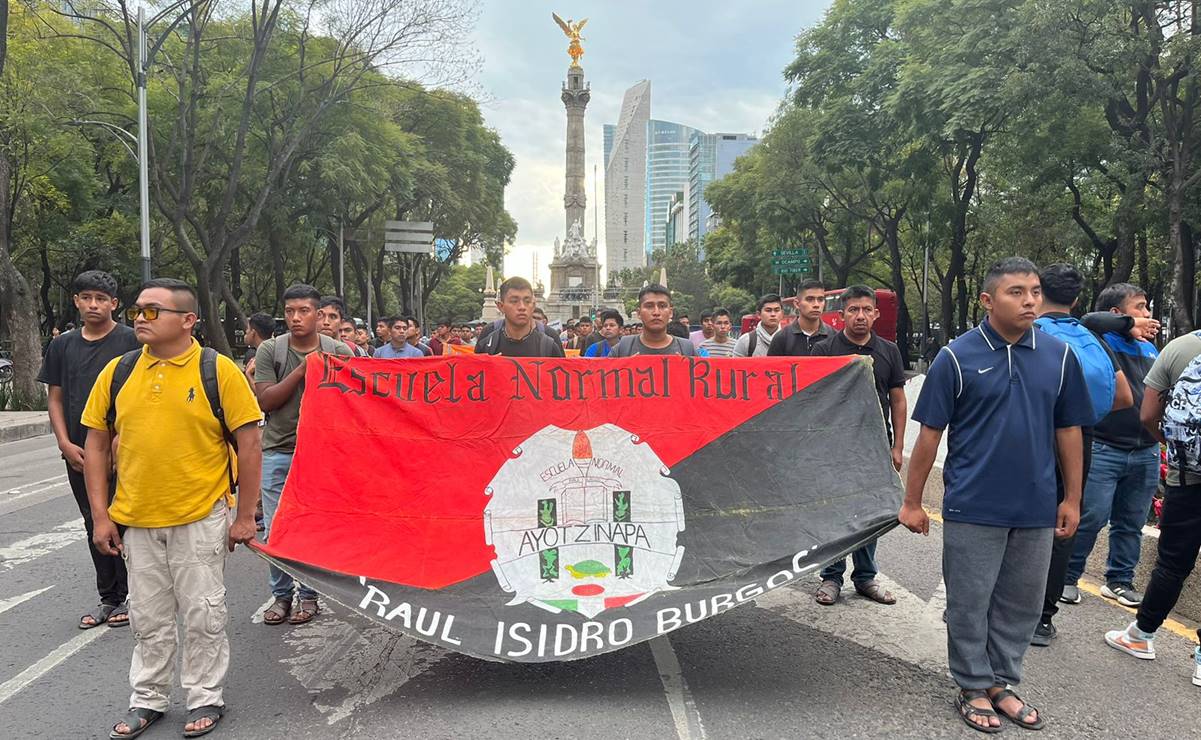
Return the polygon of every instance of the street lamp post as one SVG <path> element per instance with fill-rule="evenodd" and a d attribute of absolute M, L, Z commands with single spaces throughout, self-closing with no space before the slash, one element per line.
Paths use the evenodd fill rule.
<path fill-rule="evenodd" d="M 148 170 L 148 136 L 147 77 L 149 65 L 154 56 L 170 34 L 190 13 L 194 4 L 205 0 L 177 0 L 146 22 L 143 6 L 138 8 L 136 25 L 137 39 L 137 59 L 134 72 L 137 95 L 138 113 L 137 158 L 139 170 L 140 229 L 142 279 L 147 282 L 151 277 L 150 222 Z M 152 45 L 148 44 L 147 29 L 184 5 L 188 8 L 173 20 Z"/>

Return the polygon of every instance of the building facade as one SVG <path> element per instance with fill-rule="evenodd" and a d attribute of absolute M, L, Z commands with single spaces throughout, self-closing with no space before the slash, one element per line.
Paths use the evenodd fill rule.
<path fill-rule="evenodd" d="M 688 237 L 700 244 L 703 253 L 704 236 L 711 229 L 712 211 L 704 196 L 704 188 L 715 179 L 719 179 L 733 171 L 735 160 L 759 142 L 756 137 L 745 134 L 719 133 L 710 134 L 695 132 L 690 141 L 689 202 L 689 218 Z"/>
<path fill-rule="evenodd" d="M 688 208 L 688 198 L 685 192 L 676 192 L 671 198 L 664 227 L 664 244 L 669 246 L 683 242 L 688 239 L 688 227 L 689 223 Z"/>
<path fill-rule="evenodd" d="M 622 270 L 643 267 L 645 263 L 645 233 L 648 223 L 645 200 L 647 165 L 647 135 L 651 97 L 651 83 L 645 79 L 627 90 L 624 96 L 620 115 L 617 125 L 606 125 L 604 132 L 606 241 L 605 246 L 605 262 L 610 284 Z"/>
<path fill-rule="evenodd" d="M 665 246 L 665 235 L 662 226 L 666 221 L 673 194 L 687 190 L 690 166 L 690 143 L 693 135 L 697 130 L 685 125 L 667 121 L 652 119 L 647 123 L 646 184 L 645 197 L 647 217 L 646 221 L 645 250 L 648 259 L 653 252 Z"/>

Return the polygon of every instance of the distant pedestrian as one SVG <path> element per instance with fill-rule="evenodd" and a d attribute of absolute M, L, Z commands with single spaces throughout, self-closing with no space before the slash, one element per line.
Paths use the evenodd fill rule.
<path fill-rule="evenodd" d="M 817 344 L 830 338 L 838 332 L 822 321 L 822 317 L 825 306 L 825 292 L 823 284 L 816 280 L 805 280 L 799 285 L 796 299 L 797 315 L 796 320 L 784 327 L 773 336 L 768 352 L 768 356 L 809 356 Z"/>
<path fill-rule="evenodd" d="M 397 316 L 388 318 L 390 342 L 376 349 L 373 357 L 379 359 L 389 359 L 420 358 L 425 356 L 421 350 L 407 341 L 407 336 L 411 330 L 411 326 L 408 317 Z"/>
<path fill-rule="evenodd" d="M 111 627 L 128 625 L 128 608 L 126 602 L 128 591 L 126 565 L 120 557 L 103 554 L 93 542 L 94 525 L 84 475 L 84 448 L 88 432 L 81 419 L 91 390 L 101 372 L 110 361 L 141 346 L 131 327 L 116 322 L 112 316 L 118 305 L 118 282 L 107 272 L 91 270 L 80 273 L 72 282 L 72 299 L 83 325 L 81 330 L 61 334 L 49 343 L 37 380 L 48 385 L 48 412 L 54 434 L 66 468 L 68 482 L 83 520 L 101 602 L 80 618 L 79 628 L 88 629 L 107 622 Z M 109 489 L 113 493 L 113 481 L 110 474 Z"/>
<path fill-rule="evenodd" d="M 813 356 L 840 356 L 855 355 L 871 357 L 874 384 L 884 418 L 886 435 L 891 449 L 893 467 L 899 472 L 902 465 L 907 405 L 904 389 L 905 380 L 902 356 L 896 344 L 880 337 L 872 329 L 879 316 L 875 291 L 863 285 L 852 285 L 842 293 L 844 330 L 814 347 Z M 874 540 L 852 552 L 853 569 L 851 579 L 856 592 L 863 597 L 880 604 L 891 605 L 896 603 L 896 598 L 877 581 L 876 544 Z M 846 565 L 845 557 L 826 566 L 820 573 L 821 583 L 815 595 L 816 602 L 828 606 L 836 603 L 842 588 Z"/>
<path fill-rule="evenodd" d="M 957 705 L 962 720 L 975 730 L 1000 732 L 999 711 L 1022 727 L 1041 728 L 1046 719 L 1009 688 L 1021 680 L 1022 661 L 1040 617 L 1053 539 L 1073 536 L 1079 519 L 1082 471 L 1080 426 L 1091 421 L 1092 407 L 1079 363 L 1067 344 L 1032 327 L 1042 295 L 1037 267 L 1026 259 L 1011 257 L 992 265 L 984 277 L 980 302 L 987 313 L 984 321 L 943 348 L 930 367 L 911 418 L 923 425 L 910 458 L 905 497 L 898 519 L 912 531 L 928 535 L 930 521 L 922 506 L 923 492 L 944 430 L 949 429 L 948 453 L 944 464 L 943 535 L 942 567 L 947 597 L 946 616 L 950 673 L 960 688 Z M 1065 490 L 1063 502 L 1056 504 L 1056 452 Z"/>
<path fill-rule="evenodd" d="M 713 322 L 713 312 L 710 310 L 701 312 L 700 319 L 701 325 L 699 329 L 692 330 L 690 325 L 686 327 L 690 329 L 690 340 L 695 347 L 699 348 L 702 342 L 712 337 L 714 333 Z"/>
<path fill-rule="evenodd" d="M 629 357 L 641 355 L 673 355 L 696 356 L 698 352 L 690 340 L 668 334 L 667 327 L 673 318 L 671 294 L 666 287 L 658 284 L 648 284 L 641 289 L 638 295 L 638 314 L 641 324 L 641 333 L 625 336 L 610 353 L 610 357 Z"/>
<path fill-rule="evenodd" d="M 261 457 L 259 423 L 262 416 L 246 378 L 232 360 L 202 347 L 191 336 L 198 315 L 194 289 L 178 280 L 160 279 L 147 282 L 128 312 L 144 348 L 108 362 L 92 389 L 81 421 L 89 428 L 84 457 L 85 474 L 94 523 L 93 542 L 103 555 L 124 557 L 129 575 L 131 621 L 135 626 L 128 712 L 112 729 L 112 738 L 137 736 L 167 711 L 177 661 L 189 715 L 182 728 L 186 736 L 205 734 L 218 724 L 225 710 L 224 685 L 230 658 L 224 567 L 226 552 L 255 538 L 254 513 L 259 491 Z M 116 493 L 110 497 L 111 446 L 116 435 Z"/>
<path fill-rule="evenodd" d="M 1201 426 L 1201 330 L 1174 339 L 1165 346 L 1146 377 L 1140 416 L 1145 428 L 1168 449 L 1168 474 L 1159 527 L 1158 558 L 1135 619 L 1125 629 L 1106 632 L 1105 637 L 1107 644 L 1137 658 L 1148 660 L 1155 659 L 1155 635 L 1179 600 L 1186 580 L 1194 571 L 1201 546 L 1201 435 L 1197 434 Z M 1192 684 L 1201 686 L 1201 646 L 1193 650 Z"/>
<path fill-rule="evenodd" d="M 751 331 L 745 332 L 738 338 L 734 350 L 734 355 L 740 357 L 755 357 L 767 355 L 773 338 L 780 328 L 783 315 L 783 306 L 780 296 L 774 293 L 770 293 L 760 297 L 757 303 L 757 309 L 759 320 L 755 327 Z"/>
<path fill-rule="evenodd" d="M 605 309 L 599 313 L 598 322 L 600 329 L 599 335 L 602 341 L 592 343 L 583 354 L 587 357 L 598 358 L 608 357 L 613 349 L 617 346 L 621 338 L 624 321 L 621 315 L 617 310 Z"/>
<path fill-rule="evenodd" d="M 311 285 L 295 284 L 283 293 L 284 315 L 289 331 L 260 345 L 256 358 L 255 392 L 260 406 L 268 415 L 262 438 L 262 490 L 265 536 L 269 537 L 271 526 L 293 459 L 308 355 L 318 351 L 352 357 L 350 348 L 318 330 L 321 295 Z M 293 577 L 273 565 L 269 565 L 269 584 L 275 601 L 263 614 L 264 625 L 302 624 L 314 618 L 320 610 L 316 592 L 301 583 L 297 589 Z M 293 590 L 299 591 L 297 606 L 293 611 Z"/>
<path fill-rule="evenodd" d="M 531 284 L 523 278 L 516 276 L 507 279 L 499 286 L 496 306 L 503 316 L 499 326 L 479 339 L 475 347 L 475 353 L 518 357 L 565 357 L 562 345 L 542 330 L 535 319 L 535 298 Z"/>
<path fill-rule="evenodd" d="M 733 357 L 736 344 L 735 340 L 731 337 L 732 325 L 731 313 L 726 308 L 716 308 L 713 313 L 713 336 L 703 341 L 698 349 L 706 351 L 710 357 L 719 358 Z"/>

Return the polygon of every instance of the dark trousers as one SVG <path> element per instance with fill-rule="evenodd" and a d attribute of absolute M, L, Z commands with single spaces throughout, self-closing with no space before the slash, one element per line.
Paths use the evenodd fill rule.
<path fill-rule="evenodd" d="M 1063 539 L 1055 539 L 1052 549 L 1040 623 L 1050 623 L 1059 610 L 1058 603 L 1063 593 L 1065 580 L 1075 545 L 1075 536 Z M 1093 433 L 1091 428 L 1082 428 L 1083 449 L 1081 490 L 1084 489 L 1092 459 Z M 1057 501 L 1061 503 L 1064 498 L 1064 488 L 1061 474 L 1057 465 L 1056 471 Z M 1083 511 L 1083 500 L 1080 509 Z"/>
<path fill-rule="evenodd" d="M 99 552 L 93 541 L 94 526 L 83 474 L 76 471 L 68 466 L 67 472 L 70 485 L 84 522 L 89 549 L 96 574 L 97 589 L 102 602 L 106 604 L 117 605 L 125 601 L 128 593 L 127 573 L 124 561 L 120 556 L 108 556 Z M 115 491 L 115 480 L 110 479 L 110 500 Z M 119 532 L 123 534 L 125 527 L 118 525 Z"/>
<path fill-rule="evenodd" d="M 1195 567 L 1201 545 L 1201 485 L 1167 486 L 1165 494 L 1161 518 L 1157 561 L 1137 616 L 1137 626 L 1146 633 L 1154 632 L 1160 627 L 1176 604 L 1185 581 Z"/>

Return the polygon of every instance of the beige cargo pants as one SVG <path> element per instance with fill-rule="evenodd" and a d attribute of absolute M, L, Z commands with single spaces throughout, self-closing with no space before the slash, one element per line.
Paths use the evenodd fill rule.
<path fill-rule="evenodd" d="M 173 678 L 177 646 L 177 616 L 182 625 L 182 654 L 180 684 L 185 691 L 188 710 L 207 705 L 223 706 L 223 685 L 229 662 L 229 643 L 225 630 L 227 621 L 226 592 L 223 580 L 230 512 L 222 499 L 205 519 L 176 527 L 148 528 L 129 527 L 124 534 L 124 557 L 128 572 L 130 621 L 135 641 L 129 677 L 132 690 L 130 706 L 166 712 Z"/>

